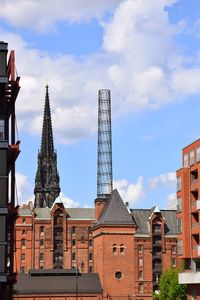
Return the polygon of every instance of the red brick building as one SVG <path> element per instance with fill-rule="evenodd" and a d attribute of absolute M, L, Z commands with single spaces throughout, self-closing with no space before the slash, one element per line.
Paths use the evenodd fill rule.
<path fill-rule="evenodd" d="M 101 199 L 97 199 L 95 204 L 96 208 L 65 208 L 58 198 L 51 208 L 35 208 L 30 205 L 24 206 L 20 208 L 16 226 L 16 261 L 15 265 L 16 269 L 19 273 L 27 273 L 31 270 L 43 270 L 56 268 L 67 269 L 72 269 L 78 267 L 80 273 L 98 273 L 103 291 L 104 299 L 129 299 L 152 299 L 153 291 L 157 290 L 158 286 L 158 281 L 163 270 L 168 268 L 177 266 L 177 244 L 176 221 L 176 211 L 170 210 L 159 210 L 158 206 L 151 209 L 129 209 L 123 202 L 116 189 L 114 190 L 109 198 L 105 203 L 101 213 L 99 215 L 98 219 L 95 219 L 95 209 L 98 216 L 99 204 Z"/>
<path fill-rule="evenodd" d="M 185 272 L 179 275 L 179 282 L 184 283 L 188 285 L 188 299 L 200 299 L 200 252 L 199 239 L 200 227 L 199 223 L 200 217 L 200 193 L 200 183 L 199 179 L 200 169 L 200 140 L 197 140 L 183 149 L 182 152 L 182 168 L 177 171 L 177 194 L 178 208 L 177 212 L 178 246 L 178 257 L 184 262 Z"/>
<path fill-rule="evenodd" d="M 14 299 L 44 299 L 80 299 L 106 299 L 121 300 L 125 299 L 134 300 L 152 300 L 153 292 L 158 291 L 158 282 L 161 274 L 165 269 L 177 266 L 177 242 L 176 211 L 170 210 L 159 210 L 158 206 L 151 209 L 130 209 L 123 201 L 116 189 L 109 194 L 95 199 L 95 208 L 65 208 L 58 195 L 60 190 L 59 183 L 59 177 L 57 169 L 57 158 L 54 149 L 48 90 L 47 86 L 46 93 L 41 148 L 38 154 L 38 168 L 36 174 L 34 194 L 35 194 L 34 206 L 30 203 L 20 208 L 15 231 L 16 240 L 15 269 L 19 274 L 19 280 L 15 287 L 17 291 Z M 78 269 L 79 276 L 73 272 Z M 75 283 L 80 282 L 79 288 Z M 64 289 L 63 279 L 66 284 Z"/>

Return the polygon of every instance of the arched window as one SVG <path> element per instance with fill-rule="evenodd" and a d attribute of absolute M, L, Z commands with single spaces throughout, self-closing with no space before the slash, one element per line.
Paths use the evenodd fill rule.
<path fill-rule="evenodd" d="M 122 244 L 120 244 L 120 254 L 123 255 L 124 253 L 124 245 Z"/>
<path fill-rule="evenodd" d="M 117 252 L 117 248 L 116 244 L 113 244 L 112 250 L 113 254 L 116 254 Z"/>
<path fill-rule="evenodd" d="M 141 253 L 143 252 L 143 245 L 138 245 L 138 252 Z"/>

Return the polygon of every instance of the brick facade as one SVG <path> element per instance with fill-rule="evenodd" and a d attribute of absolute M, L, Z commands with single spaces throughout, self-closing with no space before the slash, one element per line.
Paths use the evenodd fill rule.
<path fill-rule="evenodd" d="M 51 269 L 55 267 L 60 267 L 64 269 L 70 269 L 77 266 L 81 273 L 88 273 L 93 272 L 98 273 L 103 290 L 103 294 L 101 299 L 127 299 L 139 300 L 144 298 L 148 300 L 152 299 L 153 292 L 157 289 L 159 277 L 164 270 L 171 267 L 177 267 L 177 247 L 176 224 L 176 212 L 160 210 L 156 208 L 140 210 L 126 210 L 133 220 L 133 224 L 101 224 L 103 214 L 106 210 L 106 206 L 98 205 L 98 219 L 95 221 L 95 209 L 81 209 L 65 208 L 59 201 L 51 208 L 33 208 L 30 204 L 20 208 L 20 214 L 16 223 L 16 256 L 15 265 L 16 271 L 26 273 L 33 269 Z M 55 262 L 55 231 L 61 225 L 55 225 L 55 215 L 57 210 L 61 210 L 61 219 L 58 220 L 63 227 L 61 234 L 62 240 L 58 245 L 61 245 L 61 254 Z M 40 298 L 42 296 L 37 295 L 30 299 L 63 299 L 75 299 L 65 295 L 50 295 Z M 90 295 L 81 295 L 82 299 L 99 299 L 100 296 Z M 13 299 L 29 299 L 18 295 Z M 101 207 L 101 213 L 99 213 L 99 207 Z"/>
<path fill-rule="evenodd" d="M 199 222 L 200 218 L 200 182 L 199 178 L 200 174 L 200 140 L 197 140 L 183 149 L 182 152 L 182 168 L 177 171 L 177 197 L 178 205 L 177 214 L 178 236 L 178 254 L 179 258 L 183 263 L 186 272 L 179 274 L 179 282 L 184 283 L 188 285 L 188 300 L 199 300 L 200 298 L 200 242 L 199 238 L 200 228 Z"/>

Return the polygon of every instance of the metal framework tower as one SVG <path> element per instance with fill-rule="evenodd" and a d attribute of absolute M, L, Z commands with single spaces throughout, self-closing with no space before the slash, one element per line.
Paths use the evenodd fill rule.
<path fill-rule="evenodd" d="M 16 141 L 15 130 L 16 126 L 15 113 L 15 103 L 20 88 L 19 83 L 20 78 L 15 76 L 15 55 L 12 49 L 8 62 L 7 61 L 7 48 L 8 44 L 0 41 L 0 296 L 1 300 L 7 300 L 12 299 L 12 294 L 13 284 L 16 280 L 16 275 L 13 271 L 14 252 L 15 248 L 14 231 L 15 221 L 18 211 L 18 207 L 15 202 L 15 162 L 20 151 L 19 148 L 19 141 Z"/>
<path fill-rule="evenodd" d="M 111 120 L 111 94 L 110 90 L 104 89 L 98 91 L 98 147 L 97 170 L 97 198 L 106 198 L 111 193 L 113 188 L 112 167 L 112 143 Z"/>

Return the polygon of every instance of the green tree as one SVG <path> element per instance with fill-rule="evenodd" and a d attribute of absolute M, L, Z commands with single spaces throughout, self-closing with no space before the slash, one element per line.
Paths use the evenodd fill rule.
<path fill-rule="evenodd" d="M 187 286 L 178 283 L 178 274 L 180 271 L 180 270 L 172 268 L 173 269 L 166 270 L 161 276 L 159 286 L 160 291 L 159 296 L 159 300 L 183 300 L 187 299 L 187 293 L 186 295 L 187 287 Z"/>

